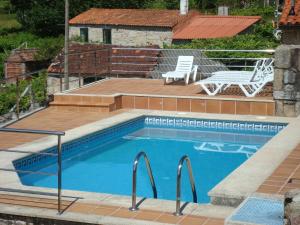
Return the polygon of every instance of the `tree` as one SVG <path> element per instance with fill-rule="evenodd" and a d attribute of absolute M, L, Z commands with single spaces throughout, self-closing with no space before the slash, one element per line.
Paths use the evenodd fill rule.
<path fill-rule="evenodd" d="M 13 7 L 16 12 L 17 20 L 21 23 L 23 27 L 32 32 L 43 36 L 54 35 L 52 36 L 58 35 L 63 33 L 64 27 L 64 0 L 10 0 Z M 70 9 L 70 16 L 71 18 L 93 6 L 94 7 L 101 6 L 99 1 L 95 0 L 71 0 Z"/>

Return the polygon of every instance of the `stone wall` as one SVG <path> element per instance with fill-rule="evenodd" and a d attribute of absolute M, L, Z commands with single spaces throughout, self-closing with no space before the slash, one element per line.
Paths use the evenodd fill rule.
<path fill-rule="evenodd" d="M 157 45 L 161 46 L 162 48 L 164 43 L 168 45 L 172 43 L 172 33 L 171 29 L 163 28 L 165 29 L 151 28 L 145 28 L 147 27 L 141 28 L 135 27 L 129 28 L 123 27 L 125 28 L 113 29 L 112 30 L 112 45 L 135 46 Z"/>
<path fill-rule="evenodd" d="M 300 29 L 298 28 L 293 27 L 293 29 L 283 29 L 282 35 L 282 39 L 281 39 L 283 44 L 288 44 L 292 45 L 290 44 L 299 45 L 300 43 Z"/>
<path fill-rule="evenodd" d="M 80 35 L 80 29 L 81 27 L 74 26 L 70 26 L 69 29 L 69 38 L 71 39 L 77 37 L 81 36 Z"/>
<path fill-rule="evenodd" d="M 90 25 L 88 34 L 89 36 L 89 42 L 96 42 L 103 43 L 103 28 L 111 29 L 112 41 L 112 45 L 133 46 L 137 46 L 158 45 L 163 48 L 163 44 L 168 44 L 169 46 L 172 42 L 172 36 L 173 34 L 171 28 L 140 27 L 136 27 L 118 26 L 106 27 L 102 26 L 96 27 Z M 80 36 L 80 28 L 83 28 L 87 26 L 70 26 L 70 38 L 72 38 Z"/>
<path fill-rule="evenodd" d="M 295 189 L 290 191 L 285 194 L 284 209 L 284 213 L 285 225 L 299 225 L 300 223 L 300 189 Z"/>
<path fill-rule="evenodd" d="M 64 86 L 63 83 L 60 82 L 64 82 L 64 78 L 61 78 L 48 76 L 47 81 L 47 92 L 49 95 L 61 92 L 61 87 L 63 90 Z M 77 77 L 71 77 L 70 75 L 69 80 L 69 89 L 79 88 L 79 78 Z M 80 83 L 80 85 L 83 85 L 83 78 L 81 78 Z"/>
<path fill-rule="evenodd" d="M 274 90 L 273 94 L 275 102 L 275 108 L 277 116 L 296 116 L 300 115 L 300 45 L 280 45 L 276 50 L 275 55 L 275 59 Z"/>

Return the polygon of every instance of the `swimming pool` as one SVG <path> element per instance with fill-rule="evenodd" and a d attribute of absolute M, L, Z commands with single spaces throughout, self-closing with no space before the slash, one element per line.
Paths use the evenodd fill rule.
<path fill-rule="evenodd" d="M 130 195 L 132 188 L 132 163 L 138 152 L 145 151 L 150 161 L 158 193 L 158 198 L 174 200 L 176 193 L 176 172 L 179 159 L 184 155 L 188 155 L 191 159 L 198 197 L 198 202 L 205 203 L 209 202 L 207 192 L 251 156 L 262 146 L 287 125 L 282 123 L 262 123 L 238 121 L 210 120 L 202 119 L 143 116 L 137 118 L 66 143 L 63 146 L 63 189 L 126 195 Z M 13 162 L 16 169 L 38 171 L 54 173 L 57 171 L 56 158 L 45 155 L 31 155 Z M 40 175 L 18 174 L 23 185 L 55 188 L 57 184 L 57 177 L 47 177 Z M 152 191 L 144 162 L 139 163 L 137 183 L 137 196 L 152 197 Z M 192 197 L 186 168 L 184 167 L 182 181 L 182 200 L 191 201 Z M 44 151 L 49 152 L 56 152 L 55 146 Z"/>

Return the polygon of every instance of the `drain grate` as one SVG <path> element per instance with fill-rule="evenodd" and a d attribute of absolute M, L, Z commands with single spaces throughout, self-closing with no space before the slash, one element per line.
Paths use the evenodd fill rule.
<path fill-rule="evenodd" d="M 238 209 L 232 215 L 227 222 L 228 224 L 232 223 L 236 224 L 244 222 L 263 225 L 283 225 L 284 221 L 283 220 L 283 215 L 284 209 L 283 202 L 279 200 L 270 199 L 264 198 L 251 197 L 246 199 Z"/>

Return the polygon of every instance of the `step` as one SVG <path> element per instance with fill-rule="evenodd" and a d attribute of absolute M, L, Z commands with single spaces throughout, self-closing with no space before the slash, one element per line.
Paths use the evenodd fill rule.
<path fill-rule="evenodd" d="M 121 108 L 119 97 L 109 96 L 100 96 L 92 95 L 94 96 L 86 95 L 75 95 L 57 94 L 59 95 L 54 95 L 54 100 L 50 104 L 51 107 L 63 107 L 68 110 L 83 111 L 108 112 L 110 112 Z"/>

